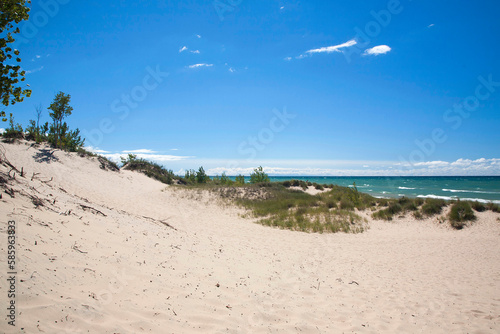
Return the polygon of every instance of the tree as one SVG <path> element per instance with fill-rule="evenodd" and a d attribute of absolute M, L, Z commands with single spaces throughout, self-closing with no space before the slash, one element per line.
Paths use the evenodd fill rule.
<path fill-rule="evenodd" d="M 202 184 L 207 183 L 210 179 L 208 175 L 207 176 L 204 170 L 201 166 L 196 174 L 196 179 L 197 183 Z"/>
<path fill-rule="evenodd" d="M 59 92 L 54 99 L 53 103 L 47 108 L 50 110 L 49 115 L 52 118 L 53 122 L 50 133 L 53 134 L 54 138 L 50 138 L 53 140 L 53 144 L 57 147 L 62 147 L 62 135 L 64 130 L 67 130 L 67 125 L 64 123 L 63 125 L 63 119 L 71 115 L 73 108 L 69 104 L 71 96 L 62 92 Z"/>
<path fill-rule="evenodd" d="M 240 174 L 241 175 L 236 176 L 235 181 L 237 184 L 244 185 L 245 183 L 245 178 L 244 176 Z"/>
<path fill-rule="evenodd" d="M 259 183 L 268 183 L 271 181 L 270 180 L 267 174 L 264 172 L 262 167 L 261 166 L 253 170 L 255 172 L 250 175 L 250 183 L 254 184 Z"/>
<path fill-rule="evenodd" d="M 0 5 L 0 96 L 1 103 L 5 106 L 12 105 L 18 102 L 22 102 L 25 97 L 31 97 L 31 89 L 24 89 L 18 86 L 19 83 L 25 81 L 25 72 L 18 63 L 21 62 L 20 54 L 19 50 L 13 48 L 9 45 L 15 41 L 13 35 L 20 33 L 20 28 L 14 26 L 29 18 L 29 14 L 30 8 L 27 6 L 32 2 L 29 0 L 1 0 Z M 0 117 L 6 122 L 5 111 L 0 111 Z"/>

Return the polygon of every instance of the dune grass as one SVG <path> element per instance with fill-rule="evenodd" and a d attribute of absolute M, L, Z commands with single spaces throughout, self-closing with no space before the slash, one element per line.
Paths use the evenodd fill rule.
<path fill-rule="evenodd" d="M 248 210 L 247 217 L 258 218 L 257 222 L 263 225 L 303 232 L 315 232 L 319 233 L 332 232 L 360 233 L 366 229 L 365 222 L 362 217 L 355 213 L 355 208 L 363 208 L 376 202 L 371 196 L 358 193 L 354 190 L 347 188 L 334 186 L 332 189 L 316 195 L 312 195 L 300 190 L 288 188 L 296 184 L 295 182 L 286 181 L 283 183 L 265 183 L 235 187 L 212 187 L 212 191 L 216 191 L 221 197 L 233 200 L 242 207 Z M 342 206 L 342 203 L 350 203 Z"/>
<path fill-rule="evenodd" d="M 472 209 L 470 202 L 464 201 L 458 201 L 452 205 L 449 215 L 449 218 L 451 226 L 456 229 L 462 229 L 468 221 L 473 221 L 477 219 Z"/>

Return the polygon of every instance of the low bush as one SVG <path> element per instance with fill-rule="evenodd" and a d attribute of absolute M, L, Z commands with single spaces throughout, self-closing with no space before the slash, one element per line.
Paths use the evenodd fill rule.
<path fill-rule="evenodd" d="M 427 198 L 421 208 L 423 215 L 430 216 L 436 215 L 441 213 L 444 206 L 446 206 L 446 202 L 444 200 L 440 199 Z"/>
<path fill-rule="evenodd" d="M 156 163 L 142 159 L 138 159 L 134 154 L 129 154 L 127 158 L 122 158 L 123 167 L 121 168 L 128 170 L 137 171 L 141 172 L 149 177 L 157 180 L 163 183 L 168 184 L 172 184 L 175 176 L 172 170 L 168 170 Z"/>
<path fill-rule="evenodd" d="M 452 205 L 449 215 L 449 218 L 451 226 L 456 229 L 461 229 L 465 226 L 465 222 L 472 221 L 476 219 L 476 217 L 469 203 L 465 201 L 458 201 Z"/>
<path fill-rule="evenodd" d="M 487 206 L 482 203 L 477 201 L 475 201 L 471 203 L 472 210 L 473 209 L 478 212 L 483 212 L 487 210 Z"/>
<path fill-rule="evenodd" d="M 492 202 L 489 202 L 486 206 L 488 210 L 491 210 L 493 212 L 500 213 L 500 207 L 499 205 Z"/>

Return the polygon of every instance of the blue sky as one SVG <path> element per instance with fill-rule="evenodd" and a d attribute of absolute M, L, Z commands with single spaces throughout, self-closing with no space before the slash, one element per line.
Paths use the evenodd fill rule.
<path fill-rule="evenodd" d="M 58 91 L 71 94 L 74 111 L 67 121 L 71 127 L 79 127 L 87 137 L 86 145 L 113 158 L 128 152 L 157 161 L 176 171 L 203 166 L 211 173 L 248 174 L 252 167 L 263 165 L 271 174 L 360 175 L 500 175 L 500 67 L 499 22 L 500 4 L 496 1 L 394 1 L 251 1 L 245 0 L 187 1 L 76 1 L 49 0 L 33 2 L 30 21 L 21 25 L 22 33 L 17 44 L 33 95 L 23 103 L 7 108 L 24 125 L 35 116 L 35 105 L 41 104 L 46 109 Z"/>

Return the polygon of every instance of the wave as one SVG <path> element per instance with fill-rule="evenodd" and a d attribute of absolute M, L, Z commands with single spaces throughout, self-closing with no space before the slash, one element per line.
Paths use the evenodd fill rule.
<path fill-rule="evenodd" d="M 471 193 L 488 194 L 500 194 L 500 192 L 494 192 L 484 191 L 466 190 L 447 189 L 446 189 L 442 189 L 442 191 L 456 193 Z"/>
<path fill-rule="evenodd" d="M 414 190 L 417 188 L 405 187 L 398 187 L 398 189 L 405 190 Z"/>
<path fill-rule="evenodd" d="M 447 196 L 429 195 L 419 195 L 416 197 L 422 198 L 426 198 L 441 199 L 450 201 L 459 199 L 459 197 L 455 196 Z M 488 200 L 477 198 L 460 198 L 460 200 L 465 201 L 475 201 L 483 203 L 489 203 L 491 202 L 496 204 L 500 204 L 500 200 Z"/>

